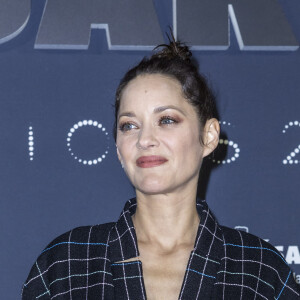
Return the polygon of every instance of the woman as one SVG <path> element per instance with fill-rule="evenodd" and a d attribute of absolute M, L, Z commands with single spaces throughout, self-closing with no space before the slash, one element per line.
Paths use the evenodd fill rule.
<path fill-rule="evenodd" d="M 196 200 L 199 173 L 203 158 L 211 153 L 217 146 L 220 130 L 218 121 L 214 117 L 213 96 L 204 79 L 190 59 L 191 54 L 188 47 L 172 42 L 150 58 L 146 58 L 124 76 L 116 92 L 115 119 L 115 134 L 118 157 L 136 192 L 136 198 L 127 201 L 118 222 L 77 228 L 55 239 L 43 252 L 33 267 L 23 288 L 23 299 L 163 299 L 300 299 L 299 287 L 295 282 L 287 264 L 274 247 L 253 235 L 220 226 L 211 213 L 205 201 Z"/>

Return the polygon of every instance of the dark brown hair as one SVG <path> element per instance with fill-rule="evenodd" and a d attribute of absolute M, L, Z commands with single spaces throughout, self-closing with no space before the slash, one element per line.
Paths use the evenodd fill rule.
<path fill-rule="evenodd" d="M 117 134 L 117 122 L 122 92 L 128 83 L 140 75 L 155 74 L 161 74 L 175 79 L 180 83 L 184 95 L 188 102 L 196 108 L 200 123 L 202 129 L 206 122 L 206 121 L 215 116 L 215 106 L 214 95 L 209 87 L 205 78 L 199 73 L 197 64 L 191 58 L 192 54 L 187 46 L 179 42 L 173 40 L 168 44 L 158 45 L 154 50 L 158 48 L 162 48 L 161 50 L 156 52 L 149 58 L 145 57 L 140 63 L 128 71 L 121 80 L 116 92 L 115 101 L 115 112 L 114 135 L 115 141 Z"/>

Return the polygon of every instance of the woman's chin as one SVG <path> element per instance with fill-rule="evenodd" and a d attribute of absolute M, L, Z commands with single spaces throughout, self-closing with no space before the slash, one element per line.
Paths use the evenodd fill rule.
<path fill-rule="evenodd" d="M 165 184 L 161 181 L 146 181 L 148 182 L 143 182 L 136 185 L 136 190 L 137 190 L 144 194 L 151 195 L 168 193 L 171 189 L 171 188 L 169 185 Z"/>

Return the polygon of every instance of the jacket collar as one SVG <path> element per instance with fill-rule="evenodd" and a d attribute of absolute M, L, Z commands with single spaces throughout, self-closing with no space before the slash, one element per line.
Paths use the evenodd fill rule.
<path fill-rule="evenodd" d="M 127 201 L 121 214 L 118 220 L 112 228 L 110 234 L 109 242 L 110 256 L 111 261 L 113 262 L 125 260 L 139 256 L 139 250 L 138 250 L 136 233 L 131 216 L 135 213 L 137 205 L 136 199 L 134 198 Z M 194 245 L 194 251 L 201 254 L 202 256 L 219 259 L 222 257 L 223 251 L 223 237 L 222 232 L 215 218 L 211 212 L 205 200 L 197 200 L 196 206 L 200 219 L 199 225 Z"/>

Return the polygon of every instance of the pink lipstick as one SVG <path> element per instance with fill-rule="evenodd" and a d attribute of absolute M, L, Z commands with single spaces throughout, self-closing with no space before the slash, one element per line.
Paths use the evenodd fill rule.
<path fill-rule="evenodd" d="M 167 159 L 161 156 L 141 156 L 136 160 L 136 164 L 138 167 L 145 168 L 149 168 L 158 166 L 163 164 L 168 161 Z"/>

